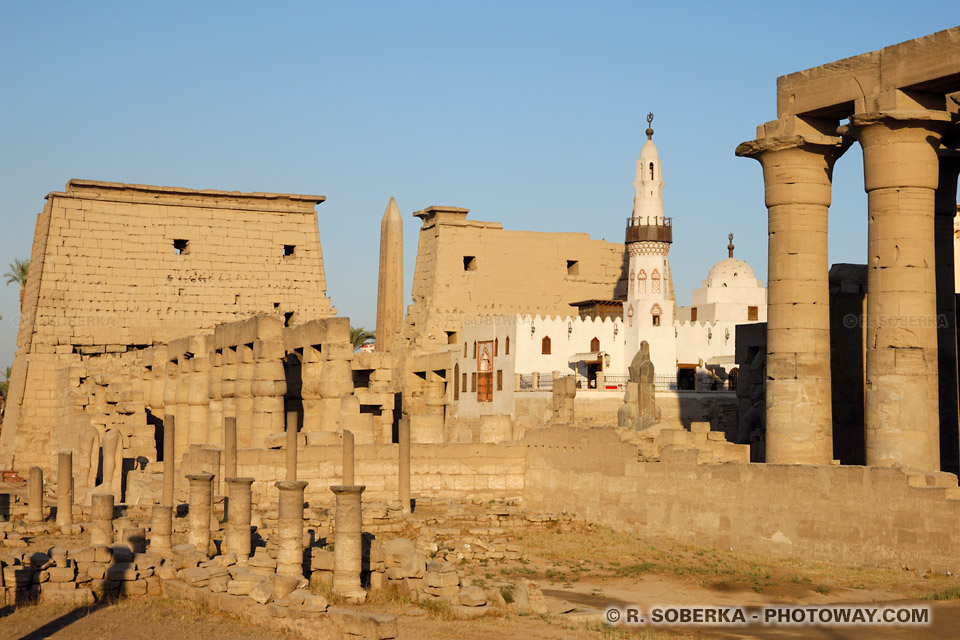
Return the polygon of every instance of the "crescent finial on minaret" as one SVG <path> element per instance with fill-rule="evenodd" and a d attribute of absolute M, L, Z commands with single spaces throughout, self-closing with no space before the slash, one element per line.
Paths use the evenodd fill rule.
<path fill-rule="evenodd" d="M 649 112 L 647 116 L 648 127 L 645 132 L 647 136 L 648 140 L 652 138 L 654 131 L 652 127 L 652 123 L 654 116 L 653 112 Z"/>
<path fill-rule="evenodd" d="M 729 258 L 734 258 L 734 246 L 733 242 L 734 234 L 730 233 L 728 236 L 729 243 L 727 247 L 729 256 Z"/>

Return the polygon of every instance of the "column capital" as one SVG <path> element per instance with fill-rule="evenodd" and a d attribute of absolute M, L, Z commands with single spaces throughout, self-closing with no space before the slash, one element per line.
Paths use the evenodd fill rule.
<path fill-rule="evenodd" d="M 757 139 L 741 143 L 735 151 L 737 156 L 758 159 L 765 153 L 790 149 L 802 149 L 816 153 L 830 154 L 833 162 L 849 147 L 850 143 L 837 134 L 838 121 L 834 119 L 788 116 L 780 119 L 761 124 L 757 128 Z"/>
<path fill-rule="evenodd" d="M 208 472 L 202 472 L 204 473 L 193 474 L 189 474 L 185 475 L 186 479 L 192 482 L 208 482 L 213 480 L 215 474 Z"/>
<path fill-rule="evenodd" d="M 303 491 L 308 484 L 308 481 L 302 480 L 298 481 L 294 480 L 283 480 L 275 482 L 275 486 L 281 491 Z"/>
<path fill-rule="evenodd" d="M 245 485 L 250 486 L 256 480 L 251 477 L 228 477 L 230 478 L 225 478 L 225 482 L 229 485 L 236 485 L 241 486 Z"/>
<path fill-rule="evenodd" d="M 349 494 L 354 493 L 358 494 L 362 493 L 366 489 L 365 485 L 331 485 L 330 490 L 336 494 Z"/>

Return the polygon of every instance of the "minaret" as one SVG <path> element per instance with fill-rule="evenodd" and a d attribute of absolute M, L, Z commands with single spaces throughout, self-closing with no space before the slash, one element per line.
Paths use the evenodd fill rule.
<path fill-rule="evenodd" d="M 642 340 L 649 342 L 651 358 L 657 375 L 667 375 L 675 378 L 677 368 L 674 320 L 675 303 L 671 294 L 673 289 L 668 259 L 669 248 L 672 241 L 672 219 L 664 216 L 662 167 L 657 148 L 653 142 L 652 113 L 647 116 L 647 140 L 643 145 L 637 164 L 633 213 L 627 222 L 626 243 L 629 259 L 629 278 L 627 302 L 624 309 L 624 322 L 626 330 L 626 361 L 630 363 Z"/>
<path fill-rule="evenodd" d="M 403 272 L 402 219 L 395 200 L 391 197 L 383 216 L 381 226 L 376 333 L 375 351 L 387 353 L 399 338 L 403 317 Z"/>

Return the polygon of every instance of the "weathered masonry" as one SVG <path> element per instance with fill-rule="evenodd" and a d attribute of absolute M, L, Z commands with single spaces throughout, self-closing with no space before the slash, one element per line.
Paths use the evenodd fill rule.
<path fill-rule="evenodd" d="M 832 424 L 827 245 L 828 216 L 833 165 L 851 144 L 860 143 L 864 160 L 864 186 L 868 196 L 867 302 L 865 319 L 864 443 L 867 465 L 958 471 L 957 345 L 953 249 L 953 224 L 960 167 L 958 120 L 960 89 L 960 26 L 914 40 L 778 78 L 777 119 L 758 126 L 757 139 L 738 146 L 737 155 L 756 158 L 762 165 L 769 218 L 769 296 L 766 359 L 766 461 L 777 463 L 829 464 L 833 458 L 832 431 L 846 426 Z"/>
<path fill-rule="evenodd" d="M 322 196 L 215 191 L 76 180 L 69 181 L 63 192 L 51 192 L 38 218 L 5 420 L 0 438 L 0 467 L 25 469 L 34 464 L 49 468 L 59 448 L 79 449 L 78 435 L 89 425 L 76 423 L 92 414 L 74 406 L 76 396 L 69 385 L 105 385 L 109 379 L 86 380 L 84 368 L 92 364 L 100 376 L 128 376 L 129 354 L 182 337 L 212 332 L 217 325 L 262 314 L 278 316 L 289 326 L 335 315 L 327 295 L 315 207 L 326 199 Z M 101 400 L 106 415 L 108 406 L 122 405 L 122 398 L 106 395 Z M 103 438 L 106 424 L 92 424 Z M 128 425 L 124 438 L 129 438 L 137 425 Z"/>

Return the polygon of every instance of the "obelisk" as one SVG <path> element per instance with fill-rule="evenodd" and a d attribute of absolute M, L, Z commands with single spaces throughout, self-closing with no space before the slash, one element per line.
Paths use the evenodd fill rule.
<path fill-rule="evenodd" d="M 381 224 L 380 252 L 375 351 L 384 352 L 389 350 L 399 335 L 403 318 L 403 256 L 402 219 L 395 200 L 391 197 L 383 216 Z"/>

